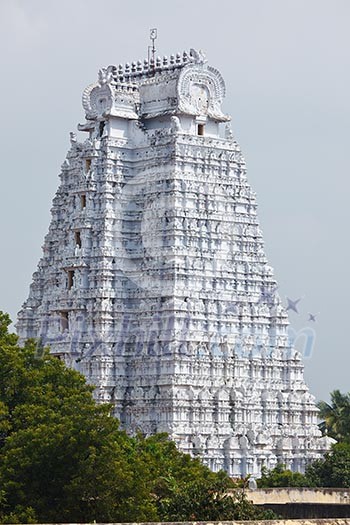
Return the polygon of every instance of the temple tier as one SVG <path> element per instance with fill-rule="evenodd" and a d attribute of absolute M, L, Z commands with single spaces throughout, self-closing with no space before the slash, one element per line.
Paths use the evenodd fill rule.
<path fill-rule="evenodd" d="M 208 65 L 202 52 L 192 52 L 100 70 L 98 81 L 82 93 L 87 122 L 77 127 L 90 135 L 83 143 L 71 132 L 71 147 L 62 166 L 61 183 L 53 201 L 52 219 L 28 298 L 18 316 L 17 330 L 22 342 L 31 336 L 50 346 L 51 352 L 84 374 L 101 402 L 112 402 L 123 427 L 130 432 L 168 432 L 181 450 L 200 457 L 212 470 L 226 469 L 232 476 L 259 475 L 263 466 L 273 468 L 278 461 L 299 472 L 329 447 L 329 439 L 321 437 L 317 425 L 317 407 L 303 380 L 303 364 L 288 335 L 288 317 L 279 297 L 273 271 L 266 258 L 256 210 L 256 197 L 247 181 L 244 159 L 221 107 L 226 88 L 220 72 Z"/>

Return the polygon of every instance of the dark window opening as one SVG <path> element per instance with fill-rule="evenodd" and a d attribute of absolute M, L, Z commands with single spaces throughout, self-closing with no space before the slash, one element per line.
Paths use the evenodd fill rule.
<path fill-rule="evenodd" d="M 76 247 L 77 245 L 80 249 L 82 245 L 81 239 L 81 235 L 80 231 L 75 231 L 75 241 Z"/>
<path fill-rule="evenodd" d="M 99 127 L 99 136 L 102 137 L 104 131 L 105 125 L 105 121 L 101 121 L 103 122 L 100 122 Z"/>
<path fill-rule="evenodd" d="M 68 290 L 69 290 L 73 287 L 74 283 L 74 270 L 68 270 L 67 274 L 68 276 Z"/>
<path fill-rule="evenodd" d="M 84 209 L 86 206 L 86 196 L 85 194 L 81 194 L 80 198 L 81 208 L 82 209 Z"/>
<path fill-rule="evenodd" d="M 85 159 L 85 170 L 86 172 L 90 171 L 91 165 L 91 159 Z"/>
<path fill-rule="evenodd" d="M 60 312 L 60 316 L 61 328 L 62 331 L 69 330 L 69 323 L 68 312 Z"/>
<path fill-rule="evenodd" d="M 197 130 L 197 134 L 200 136 L 203 136 L 204 134 L 204 126 L 205 128 L 204 124 L 198 124 Z"/>

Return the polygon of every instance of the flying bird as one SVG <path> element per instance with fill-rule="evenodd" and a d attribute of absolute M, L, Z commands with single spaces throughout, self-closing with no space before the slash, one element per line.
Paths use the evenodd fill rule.
<path fill-rule="evenodd" d="M 317 314 L 308 313 L 309 316 L 308 321 L 312 322 L 316 322 L 316 316 Z"/>

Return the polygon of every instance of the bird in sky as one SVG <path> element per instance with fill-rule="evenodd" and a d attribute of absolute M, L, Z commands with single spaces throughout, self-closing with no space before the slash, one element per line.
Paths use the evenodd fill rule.
<path fill-rule="evenodd" d="M 316 322 L 316 316 L 317 314 L 308 313 L 309 316 L 308 321 L 312 322 Z"/>

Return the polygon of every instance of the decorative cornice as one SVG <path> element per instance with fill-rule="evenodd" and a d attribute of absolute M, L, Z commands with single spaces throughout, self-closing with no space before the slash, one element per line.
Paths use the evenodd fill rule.
<path fill-rule="evenodd" d="M 102 79 L 109 78 L 111 74 L 115 83 L 132 80 L 139 80 L 153 76 L 156 73 L 175 70 L 181 68 L 190 63 L 201 64 L 205 62 L 205 54 L 200 50 L 190 49 L 190 52 L 184 51 L 181 53 L 171 54 L 169 58 L 167 56 L 159 57 L 159 56 L 154 60 L 134 61 L 130 63 L 120 64 L 118 66 L 109 66 L 105 69 L 101 69 L 99 75 Z"/>

